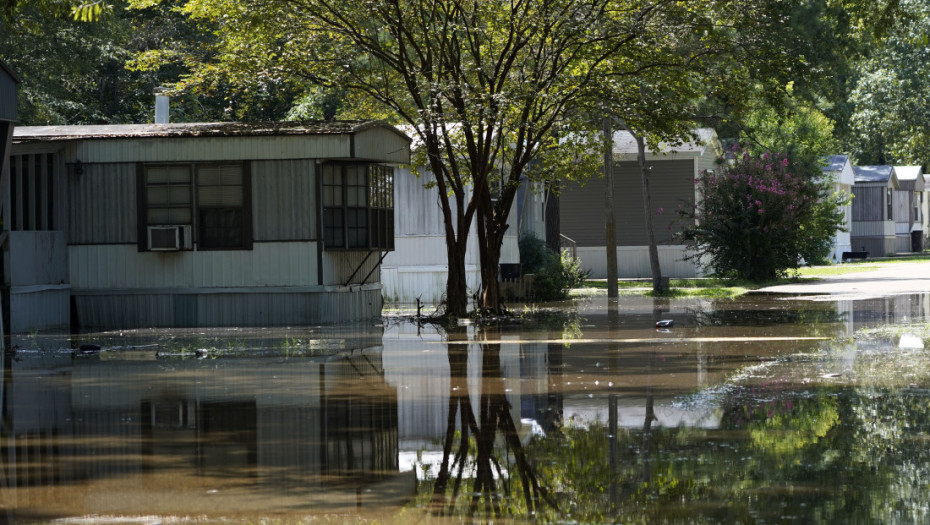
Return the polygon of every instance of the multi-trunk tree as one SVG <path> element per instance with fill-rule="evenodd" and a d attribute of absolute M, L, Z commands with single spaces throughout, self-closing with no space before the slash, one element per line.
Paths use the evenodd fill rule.
<path fill-rule="evenodd" d="M 470 228 L 477 229 L 482 288 L 476 307 L 493 314 L 503 309 L 498 286 L 499 262 L 510 211 L 520 185 L 528 177 L 552 177 L 532 163 L 545 151 L 560 151 L 563 139 L 579 129 L 572 124 L 573 111 L 594 84 L 604 81 L 604 62 L 624 56 L 624 50 L 646 36 L 660 32 L 658 13 L 677 3 L 666 0 L 569 0 L 472 2 L 448 0 L 366 0 L 351 2 L 328 0 L 270 0 L 239 2 L 223 0 L 189 0 L 180 7 L 193 17 L 215 24 L 217 37 L 213 57 L 187 79 L 204 78 L 212 71 L 237 72 L 241 78 L 302 78 L 308 85 L 340 87 L 373 112 L 405 125 L 423 151 L 425 165 L 439 191 L 448 256 L 447 315 L 465 316 L 469 305 L 465 277 L 465 251 Z M 570 176 L 585 163 L 563 162 L 560 177 Z M 151 5 L 153 0 L 138 0 L 139 5 Z M 564 154 L 553 153 L 550 158 L 565 158 Z"/>

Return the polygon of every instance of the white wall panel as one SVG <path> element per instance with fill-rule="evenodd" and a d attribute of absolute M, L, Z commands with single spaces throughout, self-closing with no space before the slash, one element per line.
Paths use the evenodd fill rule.
<path fill-rule="evenodd" d="M 652 278 L 648 252 L 648 246 L 639 247 L 621 247 L 617 248 L 618 258 L 618 278 Z M 658 246 L 661 270 L 663 275 L 673 278 L 689 278 L 701 276 L 701 271 L 695 264 L 684 260 L 685 250 L 684 246 Z M 606 278 L 606 250 L 604 246 L 599 247 L 578 247 L 578 255 L 582 262 L 581 266 L 586 269 L 591 269 L 591 278 Z"/>

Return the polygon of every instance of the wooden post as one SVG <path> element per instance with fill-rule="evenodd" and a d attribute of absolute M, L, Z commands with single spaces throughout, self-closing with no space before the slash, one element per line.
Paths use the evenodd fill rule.
<path fill-rule="evenodd" d="M 606 270 L 608 299 L 617 299 L 619 295 L 618 290 L 618 272 L 617 249 L 615 217 L 614 213 L 612 165 L 613 149 L 613 135 L 610 117 L 603 118 L 604 148 L 605 203 L 606 249 Z"/>

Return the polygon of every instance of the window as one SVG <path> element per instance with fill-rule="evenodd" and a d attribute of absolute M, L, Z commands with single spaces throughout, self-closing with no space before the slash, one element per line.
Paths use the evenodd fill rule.
<path fill-rule="evenodd" d="M 893 191 L 890 187 L 886 191 L 886 204 L 887 220 L 893 220 Z"/>
<path fill-rule="evenodd" d="M 393 170 L 390 166 L 373 165 L 325 164 L 323 168 L 322 180 L 324 245 L 326 249 L 369 250 L 394 250 L 393 211 Z"/>
<path fill-rule="evenodd" d="M 140 244 L 144 250 L 150 249 L 151 228 L 178 226 L 182 232 L 193 231 L 194 239 L 181 239 L 181 247 L 191 248 L 191 241 L 195 242 L 199 250 L 251 249 L 251 214 L 249 198 L 249 174 L 247 165 L 240 163 L 224 163 L 220 164 L 173 164 L 145 165 L 142 170 L 140 205 L 140 223 L 144 229 L 140 233 Z M 157 228 L 160 235 L 166 228 Z"/>
<path fill-rule="evenodd" d="M 914 192 L 912 197 L 913 203 L 913 214 L 912 218 L 914 222 L 921 222 L 920 211 L 921 213 L 922 196 L 922 192 Z"/>

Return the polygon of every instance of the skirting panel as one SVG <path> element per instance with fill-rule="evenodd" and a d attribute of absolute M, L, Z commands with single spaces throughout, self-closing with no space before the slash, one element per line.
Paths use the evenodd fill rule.
<path fill-rule="evenodd" d="M 294 326 L 324 324 L 374 319 L 381 315 L 382 303 L 380 286 L 359 289 L 331 290 L 315 292 L 264 293 L 228 293 L 206 294 L 184 293 L 138 293 L 74 295 L 74 302 L 79 329 L 110 329 L 188 327 L 225 327 Z"/>
<path fill-rule="evenodd" d="M 70 325 L 70 317 L 69 302 L 70 290 L 66 289 L 53 290 L 19 293 L 14 292 L 10 294 L 10 334 L 17 334 L 31 333 L 36 331 L 47 332 L 68 332 Z"/>
<path fill-rule="evenodd" d="M 673 278 L 690 278 L 703 276 L 701 270 L 692 262 L 683 259 L 686 254 L 685 246 L 674 246 L 660 245 L 658 249 L 661 269 L 663 275 Z M 618 261 L 618 278 L 647 278 L 652 276 L 648 250 L 647 246 L 617 247 Z M 579 247 L 577 252 L 580 259 L 582 267 L 591 271 L 591 278 L 601 279 L 606 278 L 606 247 Z"/>

